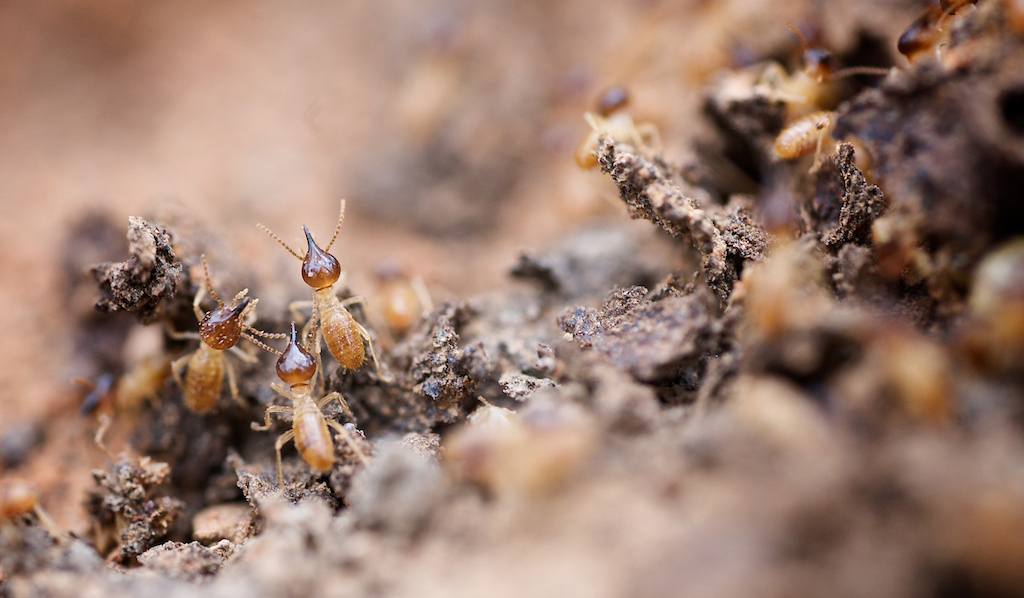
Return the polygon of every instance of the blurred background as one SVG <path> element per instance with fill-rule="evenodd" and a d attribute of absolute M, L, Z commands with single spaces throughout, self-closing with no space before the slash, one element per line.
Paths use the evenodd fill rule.
<path fill-rule="evenodd" d="M 831 46 L 850 45 L 851 15 L 874 30 L 897 32 L 921 10 L 918 2 L 862 2 L 853 7 L 800 1 L 589 1 L 455 0 L 285 3 L 246 1 L 153 3 L 133 0 L 53 0 L 0 3 L 0 240 L 0 418 L 5 429 L 43 423 L 77 406 L 82 394 L 69 380 L 83 374 L 75 356 L 89 348 L 72 342 L 69 333 L 78 311 L 90 309 L 92 297 L 68 299 L 89 262 L 124 259 L 126 252 L 91 255 L 80 240 L 96 219 L 113 223 L 121 240 L 130 214 L 165 222 L 191 222 L 216 238 L 208 247 L 215 277 L 249 284 L 268 304 L 281 306 L 302 288 L 297 276 L 281 291 L 270 288 L 275 275 L 296 264 L 254 226 L 261 221 L 298 246 L 302 223 L 324 238 L 334 228 L 339 198 L 348 198 L 349 213 L 336 250 L 356 292 L 362 291 L 378 263 L 393 258 L 423 277 L 437 298 L 468 296 L 503 284 L 519 250 L 551 244 L 568 231 L 596 218 L 626 219 L 611 181 L 575 166 L 571 153 L 589 130 L 582 117 L 605 87 L 627 85 L 635 120 L 657 125 L 669 157 L 684 156 L 698 129 L 702 88 L 714 72 L 787 48 L 794 57 L 798 45 L 785 23 L 812 23 Z M 52 452 L 42 460 L 72 458 Z"/>

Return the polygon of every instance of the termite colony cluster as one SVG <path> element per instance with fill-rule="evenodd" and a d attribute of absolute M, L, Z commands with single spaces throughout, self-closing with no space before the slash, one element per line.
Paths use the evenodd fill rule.
<path fill-rule="evenodd" d="M 124 351 L 142 354 L 129 360 L 120 375 L 104 373 L 92 379 L 75 380 L 88 389 L 81 404 L 82 416 L 99 415 L 94 444 L 108 454 L 112 436 L 121 444 L 133 426 L 136 430 L 131 449 L 151 454 L 176 456 L 177 466 L 125 454 L 115 460 L 112 471 L 94 473 L 101 490 L 91 493 L 86 507 L 95 518 L 91 540 L 100 551 L 121 562 L 135 558 L 173 530 L 188 504 L 159 492 L 168 482 L 188 485 L 204 484 L 211 463 L 225 459 L 233 433 L 226 425 L 262 432 L 273 428 L 272 414 L 284 414 L 287 427 L 271 445 L 276 454 L 276 470 L 260 471 L 254 476 L 266 484 L 266 492 L 286 492 L 297 497 L 311 481 L 330 472 L 339 461 L 347 462 L 346 476 L 369 462 L 372 447 L 355 425 L 356 418 L 340 391 L 327 392 L 322 344 L 344 372 L 358 370 L 368 360 L 374 370 L 366 376 L 383 387 L 397 386 L 378 360 L 373 336 L 348 310 L 365 305 L 362 297 L 337 298 L 337 285 L 342 277 L 340 262 L 329 252 L 341 230 L 346 208 L 342 199 L 337 224 L 329 242 L 322 248 L 305 225 L 306 252 L 298 252 L 266 227 L 257 225 L 301 262 L 301 278 L 314 294 L 312 300 L 292 302 L 288 307 L 292 319 L 288 332 L 269 332 L 256 325 L 257 300 L 244 288 L 226 302 L 218 292 L 206 254 L 200 254 L 191 270 L 176 258 L 170 234 L 138 218 L 131 218 L 128 235 L 132 257 L 126 262 L 99 264 L 92 272 L 106 294 L 96 306 L 105 311 L 135 311 L 144 323 L 162 319 L 163 326 L 135 327 L 141 334 L 162 336 L 166 345 L 186 348 L 173 360 L 169 351 L 136 348 L 129 338 Z M 432 306 L 423 282 L 390 262 L 379 269 L 379 321 L 392 343 L 406 334 Z M 36 490 L 13 480 L 0 491 L 0 539 L 9 547 L 19 537 L 10 526 L 24 515 L 34 515 L 55 538 L 64 537 L 37 503 Z M 278 381 L 266 386 L 287 403 L 274 405 L 272 396 L 263 401 L 261 422 L 249 419 L 252 388 L 241 391 L 242 379 L 263 379 L 253 373 L 263 368 L 260 356 L 244 348 L 243 340 L 278 357 L 274 368 Z M 189 301 L 195 324 L 174 315 L 171 300 L 188 279 L 195 290 Z M 310 474 L 285 477 L 281 451 L 292 440 Z M 324 415 L 324 407 L 336 400 L 349 423 L 344 425 Z M 198 331 L 181 330 L 181 320 Z M 288 342 L 282 349 L 272 346 L 282 339 Z M 194 526 L 205 520 L 201 513 Z"/>
<path fill-rule="evenodd" d="M 706 559 L 705 547 L 753 557 L 743 564 L 757 582 L 785 570 L 776 593 L 831 595 L 863 570 L 884 571 L 877 595 L 950 595 L 967 586 L 1015 596 L 1024 585 L 1024 494 L 1018 459 L 1024 408 L 1024 154 L 1019 141 L 1024 132 L 1024 7 L 1018 0 L 943 0 L 881 34 L 831 47 L 824 27 L 779 24 L 781 43 L 714 76 L 703 99 L 706 122 L 685 159 L 673 162 L 674 141 L 637 115 L 625 87 L 609 88 L 584 119 L 590 130 L 573 154 L 577 166 L 610 176 L 631 217 L 649 220 L 668 235 L 644 237 L 617 224 L 575 231 L 551 250 L 522 253 L 510 274 L 524 284 L 506 293 L 433 305 L 420 279 L 392 263 L 377 268 L 377 290 L 364 301 L 342 289 L 340 261 L 330 253 L 342 227 L 345 203 L 331 239 L 322 248 L 305 226 L 306 250 L 298 251 L 264 226 L 259 227 L 297 259 L 312 296 L 259 321 L 248 289 L 220 296 L 216 251 L 171 252 L 170 233 L 137 219 L 131 222 L 132 260 L 95 269 L 107 304 L 155 321 L 164 352 L 133 360 L 120 375 L 95 378 L 82 410 L 116 407 L 116 419 L 98 426 L 97 445 L 111 447 L 122 414 L 138 413 L 131 446 L 145 457 L 120 456 L 99 473 L 87 500 L 92 542 L 109 561 L 159 569 L 161 554 L 187 549 L 165 539 L 196 539 L 198 556 L 220 564 L 266 524 L 288 541 L 289 553 L 263 542 L 218 590 L 260 579 L 291 591 L 325 571 L 378 581 L 415 557 L 425 529 L 443 529 L 432 548 L 460 563 L 505 546 L 593 544 L 593 533 L 629 539 L 591 558 L 610 569 L 640 562 L 636 595 L 700 595 L 736 572 Z M 36 518 L 65 544 L 28 487 L 0 487 L 0 546 L 19 543 L 27 518 Z M 281 498 L 350 507 L 320 520 L 281 510 Z M 515 542 L 481 541 L 471 534 L 498 527 Z M 364 558 L 368 546 L 392 550 L 391 559 Z M 500 512 L 499 525 L 485 519 L 491 506 Z"/>

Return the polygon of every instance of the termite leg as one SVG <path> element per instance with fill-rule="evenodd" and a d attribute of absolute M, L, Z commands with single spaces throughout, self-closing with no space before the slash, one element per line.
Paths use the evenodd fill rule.
<path fill-rule="evenodd" d="M 206 293 L 206 286 L 204 285 L 199 288 L 196 294 L 192 306 L 198 322 L 202 322 L 205 316 L 205 312 L 201 309 L 200 304 Z"/>
<path fill-rule="evenodd" d="M 635 126 L 635 142 L 643 148 L 647 148 L 653 151 L 661 151 L 662 146 L 659 132 L 656 126 L 651 123 L 645 123 Z"/>
<path fill-rule="evenodd" d="M 410 279 L 410 283 L 421 305 L 421 312 L 429 313 L 429 312 L 433 311 L 433 303 L 430 294 L 422 277 L 417 275 Z"/>
<path fill-rule="evenodd" d="M 193 354 L 194 353 L 189 353 L 175 360 L 171 364 L 171 370 L 174 378 L 179 387 L 183 389 L 185 388 L 185 383 L 181 376 L 181 371 L 185 366 Z"/>
<path fill-rule="evenodd" d="M 336 399 L 341 405 L 345 414 L 350 418 L 354 420 L 355 418 L 342 394 L 336 391 L 330 393 L 318 402 L 317 406 L 320 410 L 329 402 Z"/>
<path fill-rule="evenodd" d="M 186 332 L 174 330 L 169 323 L 165 323 L 165 333 L 171 339 L 180 341 L 189 340 L 201 340 L 201 335 L 197 332 Z"/>
<path fill-rule="evenodd" d="M 322 349 L 322 330 L 317 326 L 315 333 L 315 337 L 314 341 L 315 349 L 314 353 L 316 364 L 316 375 L 319 376 L 320 372 L 323 372 Z M 327 375 L 321 376 L 313 387 L 316 389 L 317 394 L 323 394 L 326 385 Z"/>
<path fill-rule="evenodd" d="M 276 405 L 267 406 L 265 413 L 265 423 L 262 427 L 254 421 L 251 425 L 251 429 L 255 431 L 265 431 L 269 429 L 271 424 L 270 417 L 272 413 L 287 413 L 292 411 L 291 407 Z"/>
<path fill-rule="evenodd" d="M 226 350 L 240 359 L 240 361 L 250 365 L 258 363 L 258 359 L 257 357 L 242 350 L 238 345 L 235 345 Z"/>
<path fill-rule="evenodd" d="M 44 529 L 45 529 L 61 544 L 68 542 L 68 537 L 61 531 L 52 519 L 42 507 L 37 503 L 33 508 L 33 512 L 39 520 Z"/>
<path fill-rule="evenodd" d="M 369 352 L 375 367 L 376 373 L 380 380 L 388 384 L 394 383 L 394 379 L 389 375 L 384 374 L 379 363 L 371 336 L 367 330 L 360 324 L 356 322 L 357 329 L 363 339 L 365 339 L 369 348 Z"/>
<path fill-rule="evenodd" d="M 102 414 L 99 418 L 99 425 L 93 439 L 94 443 L 110 458 L 111 454 L 105 443 L 105 436 L 111 425 L 113 419 L 107 414 Z"/>
<path fill-rule="evenodd" d="M 239 394 L 235 369 L 234 364 L 228 360 L 224 360 L 224 365 L 226 370 L 230 394 L 235 402 L 244 407 L 248 406 L 241 398 Z"/>
<path fill-rule="evenodd" d="M 292 399 L 292 395 L 285 389 L 276 383 L 271 383 L 271 389 L 275 391 L 279 396 L 286 398 L 290 400 Z"/>
<path fill-rule="evenodd" d="M 821 164 L 821 153 L 822 147 L 825 137 L 829 134 L 833 124 L 833 120 L 831 118 L 820 120 L 816 125 L 818 132 L 818 136 L 816 144 L 816 148 L 813 162 L 809 174 L 814 172 Z"/>
<path fill-rule="evenodd" d="M 306 322 L 306 316 L 299 309 L 312 308 L 315 303 L 311 300 L 304 300 L 302 301 L 294 301 L 288 304 L 288 310 L 296 321 L 302 322 Z"/>
<path fill-rule="evenodd" d="M 384 374 L 381 369 L 380 364 L 375 351 L 371 335 L 361 324 L 353 319 L 359 333 L 364 340 L 366 340 L 369 347 L 369 352 L 374 364 L 377 375 L 384 383 L 393 383 L 394 379 Z M 360 296 L 355 296 L 340 302 L 343 307 L 356 304 L 365 306 L 365 299 Z"/>
<path fill-rule="evenodd" d="M 368 458 L 352 437 L 351 433 L 343 426 L 337 422 L 332 420 L 327 420 L 328 425 L 330 426 L 340 433 L 343 439 L 356 455 L 364 466 L 369 464 L 369 460 Z"/>
<path fill-rule="evenodd" d="M 282 469 L 282 463 L 281 450 L 284 445 L 294 437 L 294 430 L 289 430 L 279 436 L 275 443 L 276 459 L 276 469 L 279 482 L 279 487 L 283 489 L 284 483 Z"/>

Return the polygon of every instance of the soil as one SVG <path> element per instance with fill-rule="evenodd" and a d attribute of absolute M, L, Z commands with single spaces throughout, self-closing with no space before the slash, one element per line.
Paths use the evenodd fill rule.
<path fill-rule="evenodd" d="M 1021 217 L 1024 8 L 1012 0 L 942 3 L 940 10 L 909 1 L 809 2 L 459 3 L 285 6 L 265 3 L 146 5 L 106 0 L 0 7 L 0 152 L 8 164 L 0 192 L 7 200 L 1 275 L 0 484 L 31 483 L 39 508 L 0 496 L 0 596 L 520 596 L 828 595 L 833 596 L 1024 596 L 1024 222 Z M 332 290 L 347 306 L 381 362 L 346 370 L 324 349 L 313 398 L 341 394 L 324 405 L 334 462 L 322 471 L 310 466 L 286 439 L 294 418 L 272 354 L 244 338 L 224 356 L 238 393 L 225 381 L 210 413 L 189 410 L 178 377 L 199 345 L 194 299 L 205 314 L 244 290 L 259 303 L 246 325 L 274 335 L 310 317 L 301 263 L 254 226 L 262 222 L 302 255 L 301 224 L 324 246 L 345 196 L 348 210 L 330 250 L 346 273 Z M 782 131 L 817 111 L 831 111 L 834 127 L 809 131 L 807 156 L 783 161 L 773 145 Z M 889 69 L 817 82 L 800 71 L 804 44 L 828 50 L 839 65 Z M 928 50 L 907 60 L 895 41 L 919 17 L 929 26 Z M 281 352 L 284 339 L 261 335 L 260 342 Z"/>

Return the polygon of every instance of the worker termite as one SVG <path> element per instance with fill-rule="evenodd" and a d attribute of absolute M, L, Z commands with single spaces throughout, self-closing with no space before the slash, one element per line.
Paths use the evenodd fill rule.
<path fill-rule="evenodd" d="M 432 300 L 421 276 L 410 276 L 400 265 L 389 261 L 379 265 L 375 272 L 380 311 L 390 333 L 396 337 L 401 337 L 426 313 L 430 312 L 433 308 Z"/>
<path fill-rule="evenodd" d="M 791 25 L 787 25 L 799 38 L 802 50 L 802 68 L 791 76 L 785 78 L 776 84 L 777 91 L 769 95 L 786 102 L 791 113 L 819 107 L 815 112 L 801 116 L 782 129 L 774 141 L 773 148 L 776 157 L 783 160 L 794 160 L 815 152 L 814 168 L 819 162 L 823 142 L 835 125 L 836 113 L 830 110 L 820 110 L 820 108 L 834 105 L 835 99 L 831 84 L 843 78 L 858 75 L 883 76 L 889 74 L 889 69 L 872 67 L 851 67 L 836 69 L 835 60 L 827 50 L 811 46 L 801 32 Z"/>
<path fill-rule="evenodd" d="M 0 529 L 3 533 L 3 539 L 7 540 L 8 526 L 18 518 L 30 514 L 34 514 L 46 531 L 59 540 L 64 540 L 65 536 L 39 504 L 38 493 L 34 488 L 25 483 L 11 480 L 0 482 Z"/>
<path fill-rule="evenodd" d="M 212 288 L 207 261 L 204 254 L 201 258 L 205 276 L 205 284 L 194 297 L 193 308 L 199 322 L 199 334 L 168 331 L 173 338 L 199 338 L 200 344 L 195 351 L 172 362 L 171 369 L 176 381 L 184 391 L 184 403 L 192 412 L 205 413 L 213 409 L 220 395 L 220 390 L 226 370 L 231 397 L 241 403 L 233 365 L 225 359 L 224 352 L 230 350 L 246 363 L 256 363 L 256 358 L 235 347 L 242 337 L 265 349 L 272 350 L 252 335 L 257 335 L 269 338 L 282 338 L 286 335 L 268 333 L 250 326 L 246 320 L 253 312 L 259 299 L 245 298 L 248 289 L 242 290 L 234 297 L 229 305 L 225 305 Z M 219 304 L 217 309 L 204 313 L 200 306 L 205 290 Z M 188 364 L 185 379 L 181 379 L 180 370 Z"/>
<path fill-rule="evenodd" d="M 264 425 L 252 424 L 252 430 L 263 431 L 270 429 L 272 413 L 291 413 L 293 418 L 292 429 L 280 435 L 275 443 L 277 475 L 280 487 L 284 486 L 281 456 L 281 449 L 289 440 L 293 440 L 300 455 L 315 471 L 328 472 L 334 464 L 334 445 L 327 426 L 334 428 L 343 438 L 358 458 L 364 465 L 368 463 L 368 458 L 346 428 L 337 422 L 326 418 L 320 409 L 332 400 L 338 400 L 346 414 L 352 417 L 347 403 L 339 392 L 332 392 L 315 403 L 312 393 L 313 380 L 317 373 L 317 365 L 311 353 L 300 344 L 294 323 L 291 327 L 289 344 L 277 361 L 276 370 L 279 377 L 288 387 L 272 384 L 272 389 L 292 401 L 292 406 L 271 405 L 266 408 Z"/>
<path fill-rule="evenodd" d="M 886 68 L 865 66 L 838 68 L 836 61 L 828 50 L 811 45 L 801 31 L 792 25 L 786 25 L 799 39 L 801 51 L 801 67 L 791 74 L 787 74 L 783 68 L 776 63 L 770 63 L 763 72 L 759 85 L 760 91 L 767 97 L 785 102 L 790 116 L 799 116 L 809 111 L 815 111 L 833 107 L 838 101 L 835 85 L 838 81 L 853 76 L 863 75 L 872 76 L 886 76 L 891 70 Z"/>
<path fill-rule="evenodd" d="M 342 272 L 338 260 L 329 252 L 343 224 L 345 212 L 345 200 L 341 200 L 338 221 L 333 235 L 325 250 L 317 246 L 307 227 L 302 226 L 308 245 L 305 255 L 300 255 L 268 228 L 261 224 L 257 226 L 303 263 L 302 270 L 303 280 L 313 289 L 312 316 L 303 333 L 303 337 L 307 337 L 307 330 L 315 332 L 315 345 L 318 370 L 322 371 L 321 350 L 321 338 L 326 342 L 329 352 L 342 367 L 351 370 L 359 368 L 365 361 L 364 339 L 368 343 L 369 351 L 377 373 L 383 380 L 389 380 L 382 373 L 373 345 L 371 336 L 363 326 L 356 321 L 346 307 L 350 305 L 366 303 L 363 297 L 352 297 L 342 301 L 334 294 L 334 286 L 341 277 Z M 289 307 L 293 309 L 310 304 L 310 302 L 295 302 Z"/>
<path fill-rule="evenodd" d="M 574 152 L 574 159 L 580 168 L 591 169 L 597 166 L 597 159 L 594 151 L 601 134 L 607 134 L 614 139 L 629 143 L 639 150 L 649 150 L 658 151 L 661 146 L 660 136 L 656 127 L 650 123 L 636 124 L 628 110 L 629 94 L 625 88 L 616 86 L 608 89 L 599 98 L 596 108 L 596 113 L 584 112 L 584 119 L 591 128 L 586 138 L 579 144 Z"/>
<path fill-rule="evenodd" d="M 815 150 L 816 161 L 820 153 L 824 137 L 829 134 L 835 123 L 835 113 L 830 111 L 819 111 L 798 119 L 790 124 L 781 131 L 774 141 L 773 147 L 776 157 L 785 160 L 794 160 L 804 156 Z"/>

